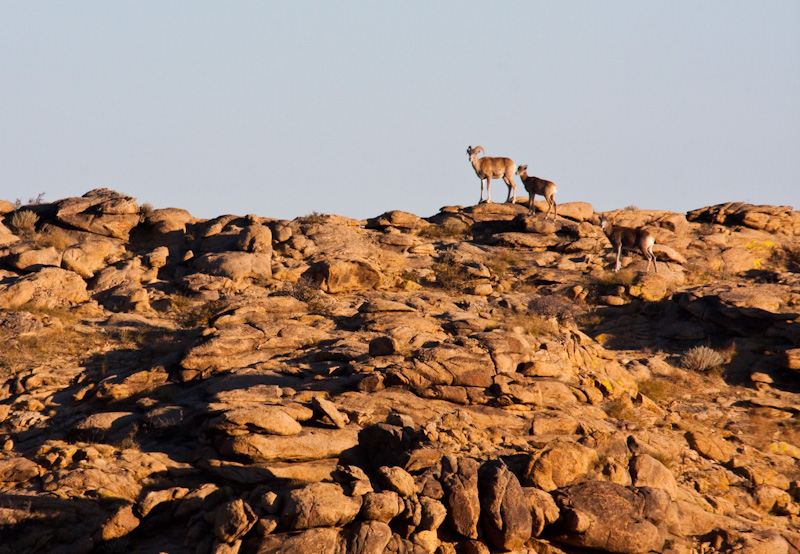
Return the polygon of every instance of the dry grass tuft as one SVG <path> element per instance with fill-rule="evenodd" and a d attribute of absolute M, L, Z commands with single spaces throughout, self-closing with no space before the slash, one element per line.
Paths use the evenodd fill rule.
<path fill-rule="evenodd" d="M 629 286 L 633 284 L 639 272 L 631 268 L 622 268 L 619 272 L 607 271 L 600 277 L 596 279 L 595 284 L 605 286 Z"/>
<path fill-rule="evenodd" d="M 706 346 L 698 346 L 690 349 L 683 354 L 681 358 L 681 367 L 688 370 L 700 373 L 710 373 L 721 374 L 724 370 L 726 362 L 725 358 L 718 351 Z"/>
<path fill-rule="evenodd" d="M 484 263 L 489 269 L 494 276 L 501 277 L 511 271 L 525 266 L 523 258 L 517 251 L 511 250 L 501 250 L 501 251 L 485 260 Z"/>
<path fill-rule="evenodd" d="M 140 223 L 145 223 L 150 217 L 153 214 L 154 210 L 153 206 L 149 203 L 142 203 L 139 208 L 139 219 Z"/>
<path fill-rule="evenodd" d="M 444 289 L 453 291 L 465 288 L 467 284 L 472 278 L 467 271 L 466 268 L 456 255 L 451 252 L 446 252 L 432 265 L 432 269 L 436 277 L 436 284 Z"/>
<path fill-rule="evenodd" d="M 34 238 L 36 231 L 36 226 L 40 217 L 30 210 L 20 210 L 13 213 L 10 220 L 10 225 L 22 238 L 30 239 Z"/>
<path fill-rule="evenodd" d="M 78 320 L 76 315 L 66 310 L 21 307 L 17 311 L 27 311 L 38 315 L 40 319 L 46 320 L 50 319 L 45 328 L 33 333 L 20 334 L 12 330 L 0 330 L 0 342 L 3 346 L 0 350 L 0 378 L 7 377 L 38 366 L 57 363 L 61 360 L 78 358 L 82 359 L 103 347 L 107 337 L 101 333 L 83 333 L 73 327 Z"/>
<path fill-rule="evenodd" d="M 174 293 L 169 296 L 172 311 L 178 324 L 185 328 L 195 328 L 208 326 L 213 315 L 221 306 L 221 302 L 199 302 L 181 293 Z"/>
<path fill-rule="evenodd" d="M 63 253 L 68 248 L 75 242 L 70 238 L 68 234 L 61 230 L 56 228 L 50 228 L 47 230 L 36 234 L 35 239 L 35 244 L 37 248 L 44 248 L 53 247 L 58 251 Z"/>
<path fill-rule="evenodd" d="M 432 240 L 447 239 L 447 238 L 464 239 L 469 235 L 470 228 L 469 225 L 463 222 L 450 220 L 443 225 L 432 224 L 420 230 L 418 236 Z"/>
<path fill-rule="evenodd" d="M 330 300 L 326 298 L 324 294 L 312 280 L 304 277 L 293 283 L 290 283 L 288 291 L 290 295 L 306 304 L 310 313 L 324 316 L 331 315 L 332 311 L 332 304 Z"/>
<path fill-rule="evenodd" d="M 320 224 L 325 222 L 328 217 L 324 214 L 320 213 L 316 211 L 314 211 L 299 219 L 300 223 L 309 225 L 316 224 Z"/>
<path fill-rule="evenodd" d="M 518 327 L 525 329 L 531 336 L 555 336 L 559 334 L 559 328 L 558 323 L 555 318 L 548 317 L 537 314 L 512 313 L 503 319 L 503 327 L 508 330 Z"/>
<path fill-rule="evenodd" d="M 800 271 L 800 244 L 786 244 L 773 250 L 771 256 L 771 261 L 774 262 L 777 268 L 789 271 L 796 272 Z"/>
<path fill-rule="evenodd" d="M 637 385 L 640 392 L 658 404 L 666 403 L 680 396 L 686 392 L 685 389 L 681 389 L 674 380 L 669 379 L 662 377 L 656 377 L 639 382 Z"/>

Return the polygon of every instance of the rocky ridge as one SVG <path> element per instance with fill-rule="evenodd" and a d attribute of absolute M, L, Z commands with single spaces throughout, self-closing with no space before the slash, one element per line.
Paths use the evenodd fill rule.
<path fill-rule="evenodd" d="M 98 189 L 80 197 L 21 207 L 0 203 L 0 553 L 178 552 L 195 553 L 464 553 L 693 552 L 794 553 L 800 549 L 800 386 L 800 213 L 788 207 L 727 203 L 682 214 L 634 209 L 616 210 L 616 223 L 650 228 L 656 238 L 659 273 L 644 273 L 645 261 L 630 254 L 617 274 L 597 213 L 586 203 L 564 203 L 555 222 L 511 203 L 445 207 L 431 218 L 395 211 L 363 221 L 315 213 L 289 221 L 247 215 L 201 220 L 178 208 L 153 210 L 116 191 Z M 688 352 L 700 345 L 720 357 L 712 366 L 691 366 Z M 19 212 L 36 215 L 24 225 Z"/>

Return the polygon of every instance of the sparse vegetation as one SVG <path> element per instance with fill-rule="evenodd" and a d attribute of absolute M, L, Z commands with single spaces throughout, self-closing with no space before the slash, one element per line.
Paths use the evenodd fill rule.
<path fill-rule="evenodd" d="M 420 230 L 418 234 L 420 237 L 432 240 L 437 240 L 450 238 L 461 239 L 465 239 L 468 235 L 470 228 L 466 223 L 455 220 L 448 220 L 445 224 L 441 225 L 432 224 Z"/>
<path fill-rule="evenodd" d="M 147 221 L 154 211 L 153 206 L 149 203 L 144 203 L 139 206 L 139 220 L 141 224 Z"/>
<path fill-rule="evenodd" d="M 399 274 L 399 278 L 405 281 L 410 281 L 414 283 L 419 283 L 420 278 L 418 274 L 408 270 L 404 270 Z"/>
<path fill-rule="evenodd" d="M 502 250 L 496 255 L 489 258 L 485 261 L 485 265 L 489 268 L 492 274 L 497 277 L 502 277 L 508 272 L 519 268 L 525 263 L 518 252 L 514 250 Z"/>
<path fill-rule="evenodd" d="M 50 363 L 63 358 L 80 358 L 100 348 L 104 342 L 104 338 L 99 334 L 86 334 L 76 329 L 75 324 L 77 318 L 68 311 L 42 309 L 30 310 L 19 307 L 18 312 L 30 311 L 34 313 L 34 319 L 43 323 L 44 327 L 34 332 L 18 333 L 11 330 L 0 329 L 0 343 L 4 344 L 0 351 L 0 377 L 6 377 L 45 363 Z"/>
<path fill-rule="evenodd" d="M 462 290 L 472 278 L 468 273 L 465 266 L 458 257 L 452 251 L 447 251 L 431 266 L 436 276 L 436 285 L 447 290 Z"/>
<path fill-rule="evenodd" d="M 28 205 L 37 205 L 42 203 L 45 195 L 47 193 L 43 192 L 40 192 L 36 197 L 32 197 L 28 199 Z"/>
<path fill-rule="evenodd" d="M 638 383 L 638 388 L 641 393 L 657 403 L 663 403 L 671 401 L 683 393 L 676 381 L 662 377 L 655 377 L 650 379 L 645 380 Z"/>
<path fill-rule="evenodd" d="M 724 357 L 717 351 L 707 346 L 697 346 L 690 349 L 683 354 L 681 358 L 681 366 L 688 370 L 703 373 L 721 373 L 726 362 Z"/>
<path fill-rule="evenodd" d="M 639 272 L 631 268 L 623 268 L 619 272 L 607 271 L 595 281 L 596 284 L 606 286 L 618 285 L 629 286 L 633 283 Z"/>
<path fill-rule="evenodd" d="M 307 278 L 300 278 L 297 282 L 291 283 L 288 290 L 289 294 L 307 305 L 310 313 L 320 315 L 331 315 L 331 302 L 326 298 L 324 294 L 312 280 Z"/>
<path fill-rule="evenodd" d="M 207 326 L 213 315 L 219 308 L 218 302 L 199 302 L 181 293 L 177 292 L 169 295 L 169 298 L 172 309 L 175 314 L 178 324 L 185 328 L 189 329 Z"/>
<path fill-rule="evenodd" d="M 778 268 L 794 272 L 800 271 L 800 244 L 795 243 L 793 244 L 785 244 L 772 250 L 771 260 L 773 261 Z"/>
<path fill-rule="evenodd" d="M 545 316 L 533 313 L 526 314 L 520 313 L 513 313 L 503 319 L 503 325 L 506 329 L 510 330 L 516 327 L 520 327 L 524 329 L 531 335 L 535 337 L 540 336 L 553 336 L 558 334 L 558 324 L 555 318 Z"/>
<path fill-rule="evenodd" d="M 529 302 L 528 307 L 530 311 L 543 317 L 548 318 L 554 318 L 560 323 L 570 322 L 574 321 L 576 316 L 580 314 L 581 310 L 574 303 L 569 301 L 562 297 L 554 295 L 543 295 L 536 297 Z"/>
<path fill-rule="evenodd" d="M 7 523 L 0 526 L 0 540 L 16 553 L 35 541 L 40 552 L 62 548 L 61 538 L 98 537 L 133 514 L 145 530 L 161 525 L 165 509 L 185 506 L 177 524 L 159 526 L 159 549 L 177 551 L 210 545 L 208 510 L 227 500 L 276 508 L 305 483 L 253 487 L 249 476 L 262 481 L 267 463 L 250 456 L 258 450 L 268 456 L 277 479 L 293 479 L 298 441 L 318 433 L 327 440 L 306 443 L 303 450 L 324 461 L 339 442 L 350 469 L 340 477 L 375 482 L 375 469 L 421 453 L 411 473 L 425 472 L 434 488 L 451 460 L 473 459 L 480 476 L 501 458 L 524 485 L 583 483 L 603 494 L 615 494 L 607 482 L 628 483 L 640 453 L 647 453 L 669 468 L 683 493 L 694 490 L 707 499 L 705 519 L 725 529 L 725 512 L 747 514 L 738 521 L 795 532 L 800 428 L 794 350 L 791 319 L 770 316 L 751 308 L 776 306 L 781 313 L 797 311 L 796 276 L 778 269 L 800 263 L 800 248 L 785 248 L 794 238 L 729 224 L 705 244 L 692 235 L 700 225 L 676 217 L 673 248 L 690 262 L 663 272 L 674 296 L 645 302 L 652 281 L 633 269 L 611 272 L 596 229 L 559 218 L 561 241 L 516 240 L 520 222 L 509 219 L 520 207 L 489 206 L 479 210 L 451 208 L 444 226 L 433 225 L 420 236 L 460 228 L 465 234 L 407 249 L 408 240 L 385 240 L 380 228 L 338 225 L 338 216 L 314 213 L 294 221 L 276 243 L 272 278 L 228 265 L 250 257 L 237 246 L 243 220 L 235 216 L 198 222 L 167 237 L 125 218 L 134 239 L 85 240 L 86 232 L 66 227 L 47 207 L 29 208 L 40 216 L 34 240 L 10 242 L 0 277 L 0 306 L 46 302 L 71 308 L 0 308 L 0 418 L 5 469 L 20 474 L 5 484 Z M 90 254 L 100 240 L 116 246 L 88 279 L 57 268 L 51 252 L 33 253 L 53 265 L 34 271 L 14 269 L 27 249 L 72 244 Z M 768 254 L 770 271 L 741 271 L 728 282 L 687 287 L 680 273 L 702 269 L 720 274 L 726 247 L 745 260 Z M 93 545 L 96 552 L 140 552 L 152 545 L 152 536 L 137 531 Z M 382 272 L 378 286 L 357 271 L 323 274 L 324 264 L 338 261 L 367 263 Z M 384 422 L 396 428 L 415 426 L 436 459 L 388 428 L 369 429 Z M 254 548 L 272 548 L 273 541 L 293 541 L 304 530 L 280 527 L 280 537 L 248 536 Z M 36 510 L 64 513 L 77 501 L 87 501 L 79 520 L 47 521 Z M 219 279 L 198 258 L 211 253 L 241 278 Z M 456 532 L 443 524 L 442 549 L 457 549 Z M 230 523 L 240 509 L 214 511 L 214 524 Z M 332 533 L 348 537 L 364 520 L 363 514 Z M 678 537 L 675 543 L 689 551 L 707 537 Z M 766 505 L 776 495 L 792 499 L 773 509 Z M 548 452 L 563 446 L 570 457 L 549 458 Z M 470 244 L 461 242 L 471 228 L 460 219 L 476 222 Z M 359 503 L 330 501 L 359 514 Z M 441 498 L 445 512 L 456 508 L 448 497 Z M 578 471 L 560 472 L 559 458 Z M 351 279 L 339 290 L 336 278 Z M 31 529 L 29 542 L 16 539 Z"/>
<path fill-rule="evenodd" d="M 71 246 L 73 242 L 67 233 L 60 229 L 56 228 L 51 228 L 44 232 L 36 233 L 34 239 L 37 248 L 45 248 L 52 247 L 61 252 L 62 252 Z"/>
<path fill-rule="evenodd" d="M 23 238 L 30 239 L 34 238 L 36 230 L 36 225 L 39 220 L 39 216 L 30 210 L 18 210 L 13 213 L 10 220 L 11 227 Z"/>
<path fill-rule="evenodd" d="M 324 223 L 327 217 L 325 214 L 320 213 L 315 210 L 299 219 L 301 223 L 309 225 L 314 224 L 319 224 Z"/>

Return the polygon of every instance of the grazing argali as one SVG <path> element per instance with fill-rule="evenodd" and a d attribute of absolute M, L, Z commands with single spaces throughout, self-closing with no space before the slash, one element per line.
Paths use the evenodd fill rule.
<path fill-rule="evenodd" d="M 621 252 L 623 248 L 630 250 L 638 249 L 641 253 L 648 261 L 646 271 L 649 271 L 651 262 L 653 264 L 656 274 L 658 272 L 656 258 L 652 250 L 655 241 L 651 233 L 644 229 L 640 229 L 622 226 L 617 226 L 603 216 L 600 221 L 601 227 L 616 251 L 616 259 L 615 272 L 618 272 L 620 268 L 620 260 Z"/>

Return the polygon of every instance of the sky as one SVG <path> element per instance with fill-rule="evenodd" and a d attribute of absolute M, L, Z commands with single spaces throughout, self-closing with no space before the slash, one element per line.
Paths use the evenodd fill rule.
<path fill-rule="evenodd" d="M 589 201 L 597 212 L 626 207 L 682 212 L 731 201 L 800 207 L 800 0 L 790 0 L 416 1 L 237 1 L 177 0 L 0 2 L 0 199 L 26 201 L 41 194 L 50 202 L 104 186 L 159 208 L 180 207 L 203 219 L 229 214 L 291 219 L 316 212 L 365 219 L 396 209 L 427 218 L 444 206 L 477 204 L 481 185 L 468 160 L 466 146 L 483 145 L 486 155 L 510 157 L 534 175 L 557 183 L 557 202 Z M 495 203 L 506 200 L 507 187 L 495 179 L 490 190 Z M 517 176 L 517 195 L 527 195 Z"/>

